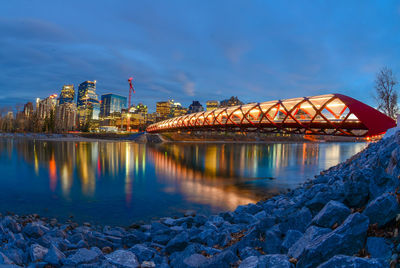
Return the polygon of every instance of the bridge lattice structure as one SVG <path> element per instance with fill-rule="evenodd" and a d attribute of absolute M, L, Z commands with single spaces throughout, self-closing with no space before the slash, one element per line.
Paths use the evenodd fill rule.
<path fill-rule="evenodd" d="M 174 131 L 232 131 L 251 132 L 255 131 L 263 133 L 282 133 L 328 135 L 362 137 L 379 135 L 385 133 L 387 129 L 391 128 L 396 126 L 396 122 L 391 118 L 371 107 L 357 100 L 347 96 L 339 94 L 331 94 L 317 96 L 296 98 L 290 99 L 247 104 L 243 105 L 221 108 L 209 111 L 200 112 L 177 117 L 158 122 L 149 126 L 146 130 L 151 133 Z"/>

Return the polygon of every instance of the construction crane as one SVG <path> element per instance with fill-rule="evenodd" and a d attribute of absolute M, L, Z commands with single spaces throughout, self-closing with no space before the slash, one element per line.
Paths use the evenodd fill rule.
<path fill-rule="evenodd" d="M 129 91 L 128 109 L 127 114 L 127 131 L 130 131 L 130 113 L 131 103 L 132 93 L 135 93 L 135 91 L 132 83 L 133 79 L 131 76 L 128 80 L 130 88 Z"/>

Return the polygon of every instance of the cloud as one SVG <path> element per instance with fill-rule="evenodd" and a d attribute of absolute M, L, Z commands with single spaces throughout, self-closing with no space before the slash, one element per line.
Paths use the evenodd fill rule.
<path fill-rule="evenodd" d="M 183 72 L 179 72 L 177 75 L 177 78 L 178 80 L 181 84 L 184 92 L 187 96 L 191 96 L 189 97 L 195 96 L 195 83 L 189 79 L 188 75 Z"/>
<path fill-rule="evenodd" d="M 23 98 L 27 101 L 37 97 L 45 97 L 49 94 L 58 93 L 64 83 L 78 84 L 85 80 L 97 79 L 99 94 L 111 92 L 127 95 L 127 77 L 134 76 L 136 92 L 135 101 L 146 101 L 151 111 L 157 101 L 173 98 L 187 106 L 194 99 L 204 102 L 209 99 L 221 100 L 234 95 L 247 102 L 336 92 L 344 93 L 368 102 L 365 91 L 372 86 L 375 69 L 382 64 L 391 66 L 395 73 L 400 73 L 399 51 L 400 37 L 397 33 L 396 25 L 400 25 L 400 18 L 396 13 L 396 6 L 347 2 L 314 4 L 254 1 L 244 4 L 238 4 L 223 0 L 210 3 L 173 1 L 156 4 L 142 1 L 120 2 L 109 4 L 85 1 L 80 8 L 66 2 L 43 1 L 29 5 L 29 12 L 10 1 L 0 9 L 0 93 L 8 98 Z M 361 11 L 355 15 L 353 10 Z"/>
<path fill-rule="evenodd" d="M 2 34 L 2 39 L 10 38 L 14 39 L 27 41 L 28 40 L 33 40 L 43 42 L 47 41 L 50 42 L 67 42 L 75 39 L 74 36 L 55 24 L 50 22 L 35 18 L 10 18 L 0 17 L 0 31 Z"/>

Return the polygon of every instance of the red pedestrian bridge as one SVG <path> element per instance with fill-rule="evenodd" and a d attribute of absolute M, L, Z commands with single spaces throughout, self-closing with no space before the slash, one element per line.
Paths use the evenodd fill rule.
<path fill-rule="evenodd" d="M 248 104 L 238 106 L 234 106 L 185 115 L 158 122 L 147 127 L 147 132 L 154 133 L 172 131 L 238 131 L 249 132 L 256 131 L 264 133 L 282 133 L 328 135 L 347 136 L 366 137 L 378 135 L 385 133 L 388 129 L 396 126 L 396 122 L 391 118 L 371 107 L 357 100 L 347 96 L 339 94 L 324 95 Z"/>

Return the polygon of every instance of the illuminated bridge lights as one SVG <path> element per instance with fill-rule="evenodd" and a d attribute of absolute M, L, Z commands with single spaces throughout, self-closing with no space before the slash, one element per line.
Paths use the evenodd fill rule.
<path fill-rule="evenodd" d="M 253 103 L 237 106 L 228 107 L 181 116 L 166 120 L 150 125 L 147 129 L 148 132 L 161 132 L 183 130 L 194 130 L 199 131 L 203 130 L 224 131 L 257 131 L 265 133 L 283 133 L 329 135 L 350 136 L 354 136 L 358 137 L 379 135 L 385 133 L 387 129 L 395 127 L 395 121 L 382 113 L 371 107 L 350 97 L 339 94 L 324 95 L 258 103 Z"/>

